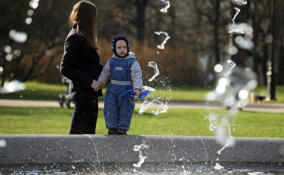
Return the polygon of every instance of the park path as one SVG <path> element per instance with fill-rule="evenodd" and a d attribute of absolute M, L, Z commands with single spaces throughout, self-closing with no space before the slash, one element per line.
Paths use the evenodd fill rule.
<path fill-rule="evenodd" d="M 12 100 L 0 99 L 0 106 L 13 107 L 59 107 L 59 105 L 57 101 L 48 101 L 28 100 Z M 281 104 L 261 104 L 249 105 L 247 106 L 242 110 L 247 111 L 265 112 L 284 113 L 284 105 L 283 103 Z M 194 103 L 176 103 L 172 102 L 167 106 L 170 108 L 176 108 L 197 109 L 225 109 L 223 108 L 225 107 L 220 104 Z M 99 102 L 99 107 L 103 109 L 103 102 Z M 140 107 L 142 103 L 136 103 L 136 107 Z"/>

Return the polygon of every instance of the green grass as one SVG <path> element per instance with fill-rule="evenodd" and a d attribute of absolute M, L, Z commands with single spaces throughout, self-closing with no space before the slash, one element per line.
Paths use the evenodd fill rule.
<path fill-rule="evenodd" d="M 19 92 L 11 94 L 0 95 L 0 99 L 14 99 L 35 100 L 58 100 L 58 95 L 65 92 L 63 85 L 53 85 L 36 82 L 26 82 L 26 90 Z M 214 89 L 213 87 L 175 87 L 170 90 L 168 89 L 158 89 L 147 97 L 151 98 L 162 97 L 166 97 L 166 98 L 170 97 L 172 102 L 204 102 L 204 98 L 208 92 Z M 277 94 L 277 99 L 276 103 L 280 103 L 284 103 L 284 86 L 278 86 L 276 96 Z M 259 87 L 255 90 L 255 94 L 261 94 L 266 91 L 266 87 Z M 99 99 L 103 100 L 103 96 Z M 105 94 L 105 89 L 103 91 Z M 273 100 L 272 103 L 275 103 Z"/>
<path fill-rule="evenodd" d="M 209 125 L 208 120 L 205 120 L 205 116 L 208 114 L 208 110 L 194 109 L 171 109 L 167 112 L 156 116 L 150 113 L 146 113 L 140 116 L 137 112 L 134 113 L 130 130 L 127 134 L 136 135 L 175 135 L 198 136 L 213 136 L 214 134 L 208 129 Z M 39 108 L 32 107 L 26 108 L 0 107 L 1 114 L 0 119 L 0 134 L 67 134 L 69 129 L 73 110 L 72 109 L 52 108 Z M 284 119 L 283 114 L 247 112 L 240 112 L 235 119 L 233 123 L 234 129 L 231 134 L 236 137 L 263 137 L 284 138 L 284 126 L 283 128 Z M 102 111 L 100 108 L 97 129 L 97 134 L 106 134 L 107 132 Z M 212 112 L 223 112 L 225 111 L 210 111 Z"/>

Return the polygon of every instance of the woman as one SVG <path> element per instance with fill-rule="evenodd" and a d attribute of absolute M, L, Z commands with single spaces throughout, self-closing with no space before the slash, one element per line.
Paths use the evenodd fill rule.
<path fill-rule="evenodd" d="M 94 87 L 95 81 L 99 76 L 103 66 L 99 64 L 100 60 L 98 53 L 96 51 L 96 38 L 97 40 L 96 31 L 96 5 L 88 1 L 83 0 L 78 2 L 74 5 L 71 13 L 69 19 L 72 28 L 67 37 L 64 44 L 64 54 L 61 63 L 61 74 L 71 80 L 73 85 L 70 99 L 74 102 L 75 106 L 70 130 L 69 134 L 95 134 L 98 112 L 98 96 L 102 95 L 102 91 L 94 92 Z"/>

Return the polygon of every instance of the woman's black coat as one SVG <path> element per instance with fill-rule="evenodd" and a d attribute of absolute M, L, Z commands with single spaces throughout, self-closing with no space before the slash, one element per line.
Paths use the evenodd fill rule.
<path fill-rule="evenodd" d="M 72 90 L 70 97 L 71 100 L 89 99 L 96 98 L 102 95 L 102 91 L 96 92 L 91 88 L 92 80 L 97 80 L 102 70 L 102 65 L 98 62 L 100 62 L 100 58 L 95 49 L 92 49 L 87 46 L 87 41 L 81 36 L 77 34 L 76 29 L 76 24 L 69 33 L 65 41 L 64 46 L 64 54 L 61 63 L 60 71 L 62 75 L 66 77 L 71 80 L 73 85 Z"/>

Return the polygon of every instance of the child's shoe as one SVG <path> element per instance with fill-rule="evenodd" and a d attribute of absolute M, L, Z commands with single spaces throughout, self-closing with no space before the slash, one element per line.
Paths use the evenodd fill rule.
<path fill-rule="evenodd" d="M 116 135 L 118 133 L 116 131 L 118 130 L 114 128 L 109 128 L 108 133 L 108 135 Z"/>
<path fill-rule="evenodd" d="M 117 129 L 116 132 L 118 135 L 127 135 L 127 132 L 125 130 L 121 129 Z"/>

